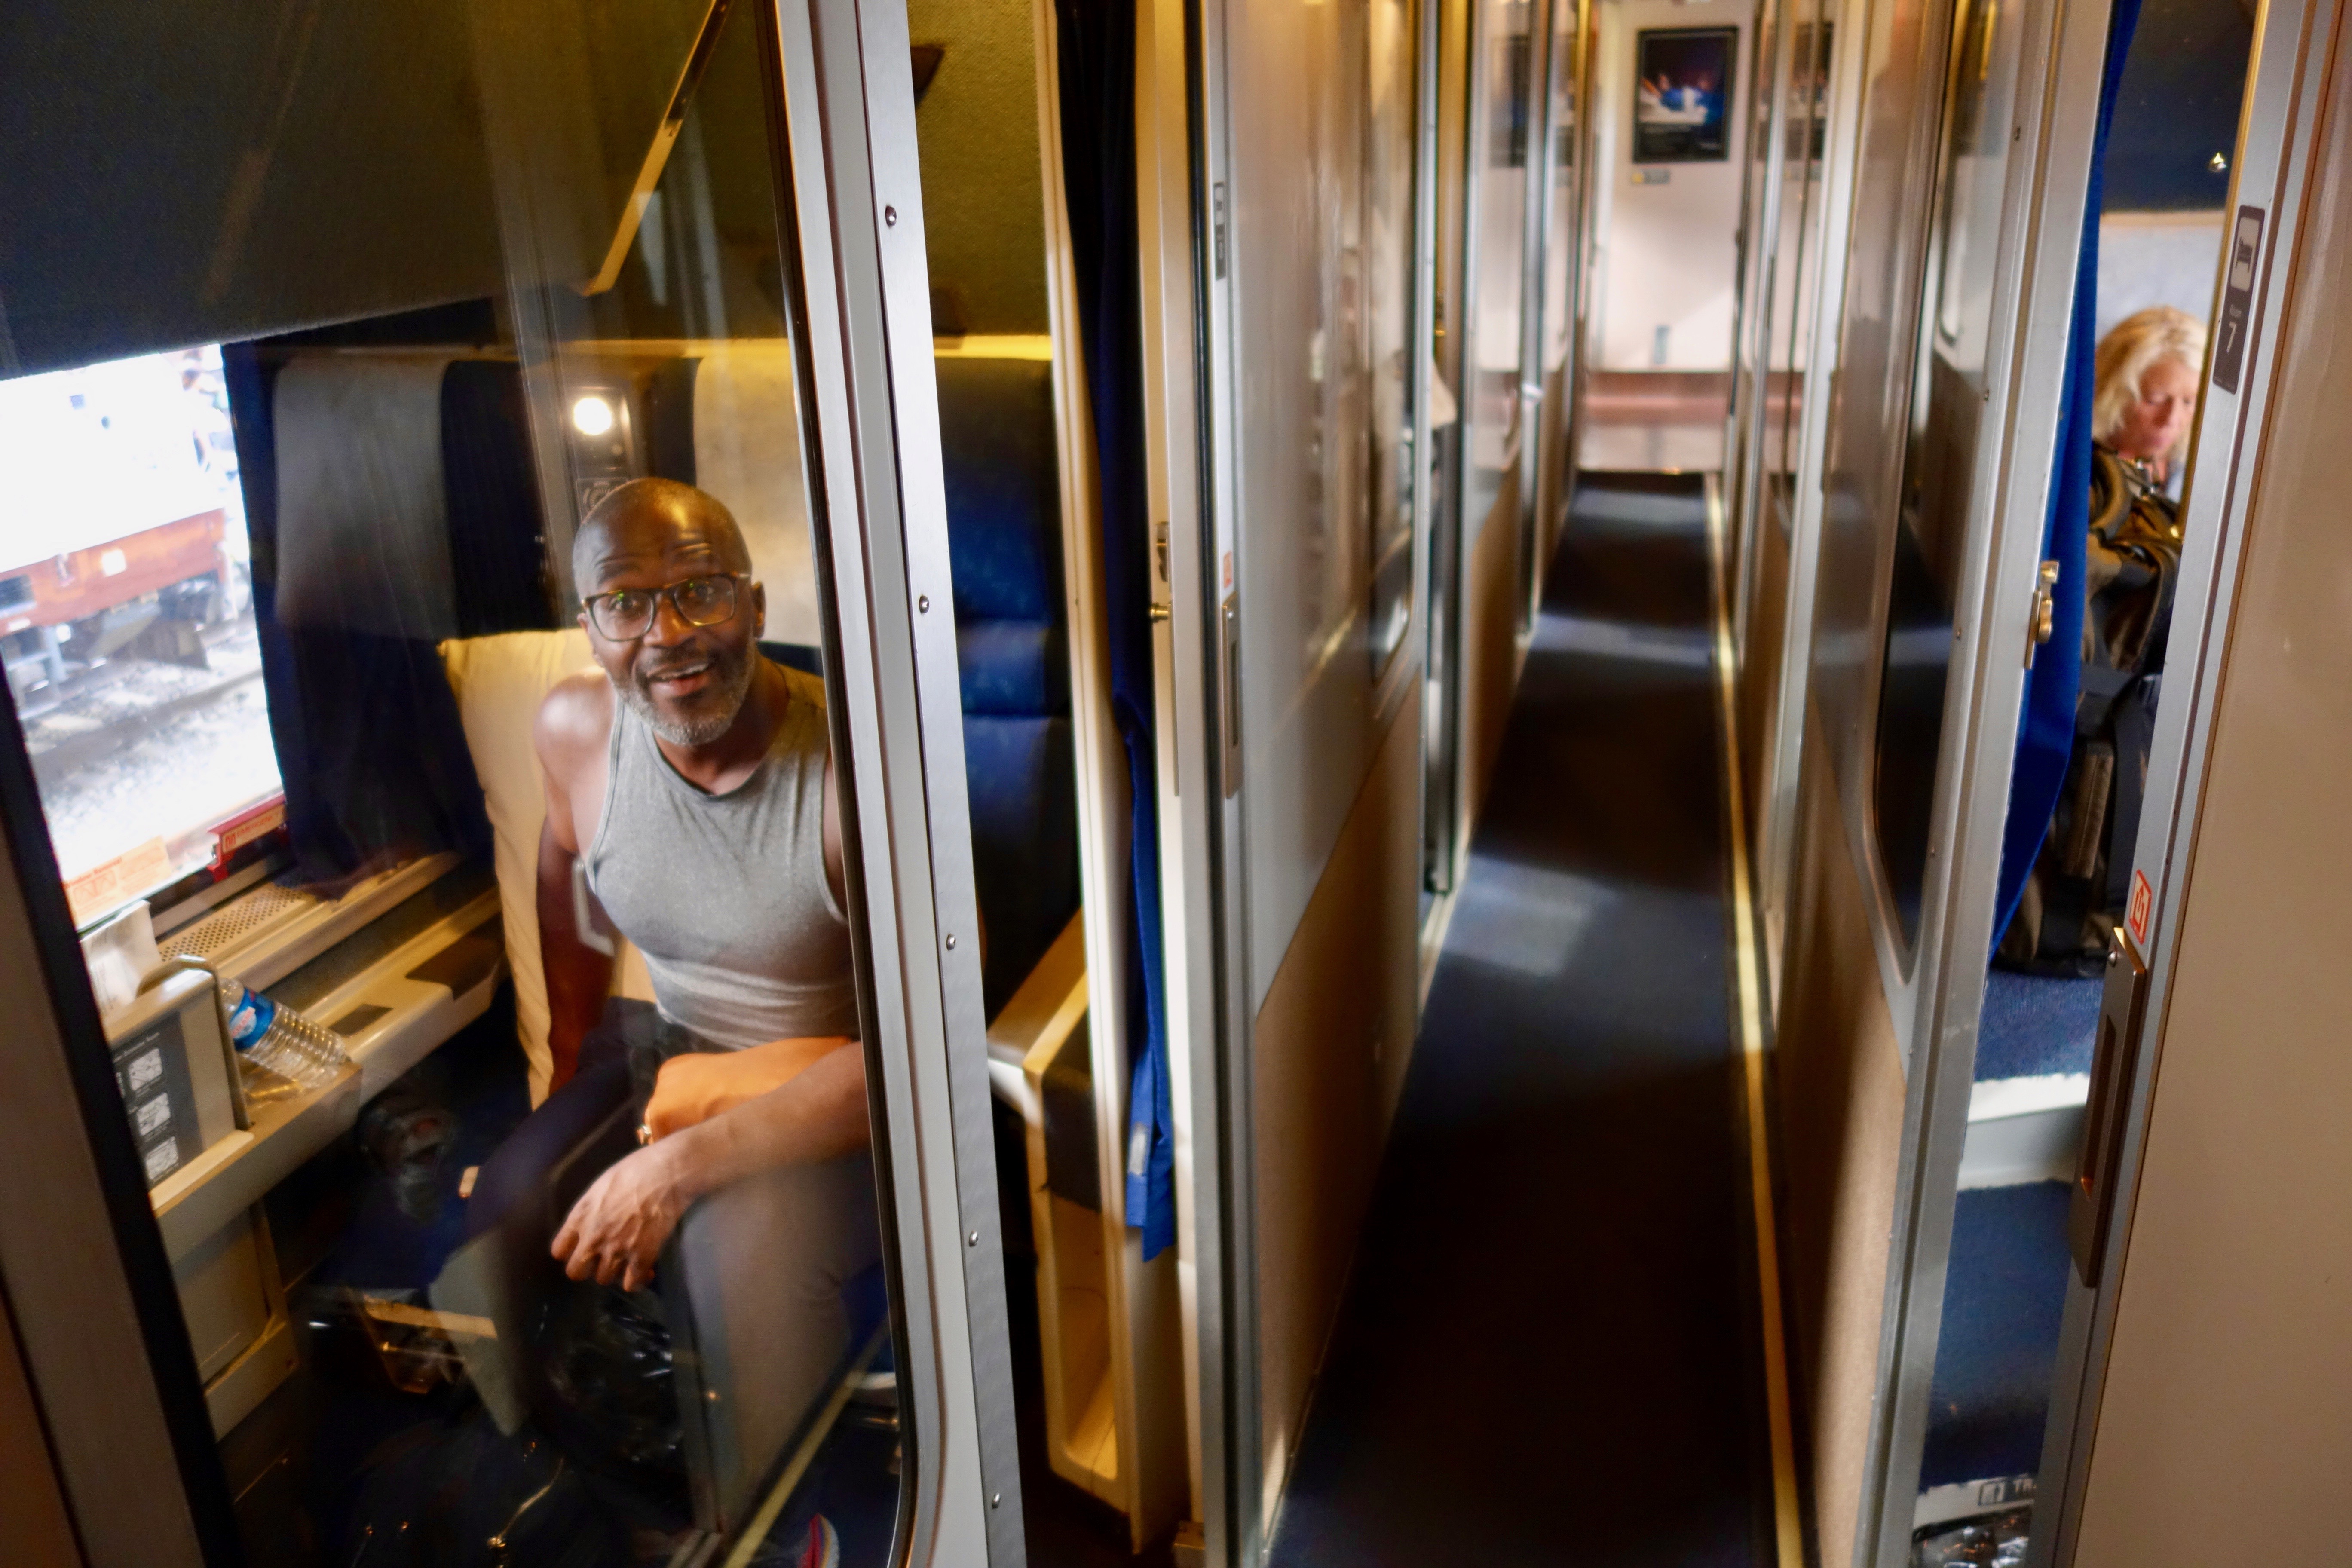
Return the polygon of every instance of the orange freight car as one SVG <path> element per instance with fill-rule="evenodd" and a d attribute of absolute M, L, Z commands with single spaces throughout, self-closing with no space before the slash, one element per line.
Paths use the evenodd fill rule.
<path fill-rule="evenodd" d="M 217 507 L 109 542 L 72 551 L 38 562 L 0 570 L 0 637 L 38 626 L 56 626 L 81 621 L 163 589 L 198 582 L 218 583 L 224 562 L 222 548 L 226 530 L 226 510 Z"/>

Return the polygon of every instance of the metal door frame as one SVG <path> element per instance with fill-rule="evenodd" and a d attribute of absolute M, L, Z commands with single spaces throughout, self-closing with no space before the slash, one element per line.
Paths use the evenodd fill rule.
<path fill-rule="evenodd" d="M 1522 443 L 1518 457 L 1517 589 L 1514 632 L 1516 648 L 1523 652 L 1533 637 L 1542 586 L 1542 548 L 1547 527 L 1542 483 L 1549 467 L 1544 437 L 1547 397 L 1544 363 L 1546 270 L 1543 262 L 1556 205 L 1555 165 L 1557 152 L 1554 46 L 1559 42 L 1554 12 L 1563 7 L 1573 10 L 1579 0 L 1525 0 L 1529 9 L 1528 140 L 1526 144 L 1521 244 L 1521 297 L 1518 376 Z"/>
<path fill-rule="evenodd" d="M 1798 792 L 1807 722 L 1832 393 L 1835 387 L 1853 204 L 1857 171 L 1868 40 L 1869 0 L 1830 0 L 1815 23 L 1835 22 L 1834 52 L 1828 60 L 1827 113 L 1816 198 L 1821 211 L 1808 216 L 1817 258 L 1812 276 L 1799 282 L 1813 291 L 1801 391 L 1797 468 L 1792 479 L 1788 609 L 1783 620 L 1778 693 L 1757 808 L 1758 895 L 1766 933 L 1768 983 L 1777 1005 L 1785 918 L 1800 823 Z"/>
<path fill-rule="evenodd" d="M 1749 625 L 1754 616 L 1762 512 L 1759 486 L 1769 432 L 1770 356 L 1776 315 L 1780 204 L 1786 166 L 1785 132 L 1794 32 L 1790 15 L 1792 0 L 1759 0 L 1750 56 L 1759 90 L 1770 93 L 1769 108 L 1759 126 L 1751 97 L 1741 149 L 1745 160 L 1733 335 L 1732 395 L 1727 414 L 1726 469 L 1732 510 L 1729 520 L 1737 581 L 1732 589 L 1732 632 L 1735 655 L 1741 667 L 1747 664 Z M 1768 141 L 1760 163 L 1752 141 L 1759 133 Z M 1753 348 L 1753 360 L 1743 359 L 1743 343 Z"/>
<path fill-rule="evenodd" d="M 1891 923 L 1883 878 L 1876 877 L 1870 920 L 1897 1037 L 1906 1040 L 1904 1126 L 1889 1244 L 1873 1413 L 1855 1534 L 1856 1568 L 1898 1568 L 1907 1561 L 1974 1065 L 1975 1045 L 2025 670 L 2030 606 L 2048 510 L 2098 93 L 2065 90 L 2102 76 L 2109 0 L 2047 0 L 2024 14 L 1984 374 L 1989 410 L 1970 470 L 1967 539 L 1955 586 L 1955 650 L 1947 696 L 1921 922 L 1907 975 L 1886 973 Z M 1858 869 L 1877 866 L 1867 798 L 1840 802 L 1844 832 Z M 1934 79 L 1948 92 L 1949 64 Z"/>
<path fill-rule="evenodd" d="M 886 1117 L 880 1159 L 898 1242 L 890 1284 L 910 1354 L 900 1377 L 910 1466 L 897 1558 L 917 1563 L 1024 1561 L 977 942 L 955 934 L 976 931 L 928 289 L 906 16 L 902 0 L 811 0 L 773 9 L 785 93 L 779 152 L 792 174 L 793 210 L 783 226 L 802 262 L 803 395 L 810 400 L 822 515 L 817 557 L 834 589 L 826 647 L 844 704 L 833 720 L 841 764 L 862 787 L 844 830 L 860 873 L 851 890 L 868 955 L 869 1094 Z M 0 976 L 26 1003 L 0 1048 L 0 1182 L 42 1201 L 0 1205 L 0 1275 L 84 1551 L 92 1564 L 234 1564 L 242 1550 L 171 1273 L 110 1069 L 87 1043 L 102 1037 L 14 711 L 0 718 Z"/>
<path fill-rule="evenodd" d="M 1202 8 L 1184 0 L 1139 0 L 1137 32 L 1137 175 L 1148 484 L 1153 517 L 1166 520 L 1168 549 L 1156 569 L 1168 610 L 1153 638 L 1160 757 L 1160 848 L 1172 1115 L 1175 1121 L 1179 1261 L 1192 1271 L 1183 1348 L 1191 1487 L 1207 1563 L 1234 1563 L 1248 1531 L 1236 1512 L 1249 1489 L 1238 1481 L 1240 1411 L 1255 1409 L 1253 1279 L 1248 1274 L 1247 1095 L 1245 995 L 1246 911 L 1235 854 L 1240 797 L 1224 787 L 1224 666 L 1213 437 L 1211 290 L 1223 250 L 1222 190 L 1209 188 Z"/>
<path fill-rule="evenodd" d="M 901 1412 L 919 1458 L 903 1561 L 941 1563 L 1025 1561 L 980 962 L 977 925 L 919 167 L 905 0 L 814 0 L 779 6 L 785 121 L 805 306 L 804 387 L 813 394 L 824 503 L 817 554 L 836 615 L 826 639 L 845 711 L 835 717 L 836 745 L 856 787 L 851 849 L 862 867 L 865 935 L 874 991 L 869 1060 L 880 1066 L 897 1233 L 897 1307 L 907 1323 L 912 1389 L 901 1384 Z"/>
<path fill-rule="evenodd" d="M 1199 1293 L 1202 1492 L 1205 1558 L 1213 1568 L 1259 1568 L 1265 1550 L 1255 1247 L 1252 1075 L 1255 1011 L 1251 1005 L 1249 909 L 1237 625 L 1228 631 L 1226 608 L 1242 585 L 1236 580 L 1238 493 L 1234 405 L 1234 300 L 1228 228 L 1230 174 L 1226 0 L 1193 0 L 1188 51 L 1195 119 L 1191 138 L 1196 251 L 1207 252 L 1196 272 L 1196 374 L 1201 503 L 1189 566 L 1171 586 L 1203 633 L 1195 646 L 1202 670 L 1198 710 L 1204 784 L 1184 816 L 1199 842 L 1186 856 L 1187 914 L 1202 922 L 1206 975 L 1186 974 L 1185 986 L 1206 985 L 1204 1022 L 1185 1043 L 1196 1109 L 1194 1137 L 1213 1133 L 1219 1157 L 1194 1161 L 1192 1194 L 1207 1261 L 1210 1226 L 1218 1244 Z"/>
<path fill-rule="evenodd" d="M 1531 638 L 1540 605 L 1543 582 L 1574 489 L 1581 367 L 1579 322 L 1583 279 L 1581 233 L 1588 207 L 1591 48 L 1589 39 L 1594 0 L 1550 0 L 1546 24 L 1541 195 L 1530 255 L 1532 329 L 1524 358 L 1536 366 L 1535 384 L 1547 400 L 1546 339 L 1557 329 L 1566 342 L 1556 417 L 1539 402 L 1538 433 L 1549 425 L 1558 438 L 1538 441 L 1528 485 L 1538 513 L 1526 534 L 1529 559 L 1523 571 L 1522 640 Z M 1566 276 L 1561 322 L 1553 322 L 1547 310 L 1548 248 L 1559 233 L 1565 210 Z M 1574 72 L 1563 84 L 1573 103 L 1569 126 L 1575 135 L 1569 157 L 1561 159 L 1560 123 L 1553 118 L 1564 66 Z M 1566 61 L 1553 57 L 1562 39 L 1556 25 L 1562 13 L 1571 18 Z M 1556 175 L 1562 166 L 1571 171 L 1564 196 Z"/>
<path fill-rule="evenodd" d="M 230 1564 L 242 1560 L 237 1527 L 176 1289 L 111 1068 L 13 703 L 0 708 L 0 990 L 15 1001 L 13 1026 L 0 1035 L 0 1186 L 13 1200 L 0 1205 L 0 1282 L 80 1549 L 93 1566 Z"/>
<path fill-rule="evenodd" d="M 1476 244 L 1480 191 L 1475 174 L 1480 107 L 1488 86 L 1481 57 L 1479 26 L 1486 7 L 1499 0 L 1430 0 L 1423 33 L 1429 51 L 1423 68 L 1425 127 L 1431 142 L 1433 213 L 1435 195 L 1435 161 L 1443 146 L 1444 12 L 1458 5 L 1464 27 L 1461 158 L 1454 176 L 1461 182 L 1460 232 L 1451 237 L 1457 296 L 1447 301 L 1449 348 L 1457 363 L 1451 389 L 1457 412 L 1446 437 L 1442 472 L 1433 488 L 1424 572 L 1428 617 L 1424 624 L 1422 787 L 1423 886 L 1440 900 L 1424 939 L 1443 929 L 1444 901 L 1455 889 L 1466 851 L 1463 694 L 1461 686 L 1463 586 L 1465 565 L 1465 489 L 1472 409 Z M 1437 288 L 1435 249 L 1449 237 L 1435 235 L 1431 245 L 1433 297 Z M 1430 353 L 1435 354 L 1433 316 Z"/>
<path fill-rule="evenodd" d="M 2242 205 L 2265 209 L 2238 392 L 2213 382 L 2210 347 L 2181 514 L 2185 542 L 2173 624 L 2199 629 L 2194 649 L 2178 649 L 2168 658 L 2168 701 L 2159 708 L 2135 854 L 2135 877 L 2145 877 L 2154 892 L 2146 943 L 2133 942 L 2147 971 L 2142 1047 L 2127 1090 L 2117 1173 L 2110 1198 L 2115 1226 L 2097 1289 L 2071 1271 L 2040 1471 L 2037 1521 L 2028 1562 L 2038 1568 L 2074 1563 L 2120 1294 L 2116 1289 L 2127 1252 L 2150 1100 L 2161 1064 L 2163 1021 L 2179 951 L 2176 931 L 2187 894 L 2186 879 L 2170 874 L 2191 855 L 2242 565 L 2244 530 L 2257 482 L 2255 465 L 2269 420 L 2284 316 L 2332 56 L 2341 50 L 2346 16 L 2331 0 L 2267 0 L 2259 11 L 2225 219 L 2224 247 Z M 2225 248 L 2216 300 L 2229 280 Z"/>

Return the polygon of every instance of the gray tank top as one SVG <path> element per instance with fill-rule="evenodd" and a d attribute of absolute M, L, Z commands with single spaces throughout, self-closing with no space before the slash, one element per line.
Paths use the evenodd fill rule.
<path fill-rule="evenodd" d="M 857 1035 L 847 921 L 825 875 L 823 850 L 824 782 L 828 748 L 822 682 L 802 672 L 786 668 L 790 704 L 768 754 L 745 782 L 723 795 L 709 795 L 684 780 L 661 754 L 652 731 L 623 701 L 615 700 L 603 817 L 583 864 L 590 887 L 620 931 L 644 953 L 661 1015 L 722 1047 L 740 1048 L 785 1037 Z"/>

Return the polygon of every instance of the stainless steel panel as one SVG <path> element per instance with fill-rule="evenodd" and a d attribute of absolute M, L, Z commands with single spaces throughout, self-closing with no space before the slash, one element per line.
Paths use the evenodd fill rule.
<path fill-rule="evenodd" d="M 1982 0 L 1961 0 L 1954 8 L 1941 136 L 1919 304 L 1898 502 L 1900 521 L 1892 528 L 1873 764 L 1871 816 L 1894 914 L 1906 947 L 1919 937 L 1948 687 L 1951 677 L 1957 599 L 1965 592 L 1959 564 L 1971 519 L 1972 471 L 1990 391 L 1986 380 L 1991 301 L 2010 152 L 2018 8 Z"/>
<path fill-rule="evenodd" d="M 1843 797 L 1857 802 L 1867 793 L 1884 575 L 1899 501 L 1899 469 L 1911 402 L 1912 356 L 1929 216 L 1918 194 L 1929 188 L 1941 117 L 1944 49 L 1950 22 L 1951 0 L 1875 0 L 1869 10 L 1869 69 L 1863 87 L 1861 133 L 1826 465 L 1812 680 Z"/>
<path fill-rule="evenodd" d="M 1243 797 L 1248 826 L 1251 1007 L 1261 1002 L 1326 861 L 1368 763 L 1373 700 L 1371 511 L 1394 507 L 1374 476 L 1394 474 L 1396 445 L 1373 439 L 1375 419 L 1402 401 L 1407 319 L 1399 293 L 1412 235 L 1393 187 L 1411 167 L 1410 150 L 1393 143 L 1412 128 L 1400 65 L 1409 58 L 1409 11 L 1391 5 L 1251 8 L 1228 14 L 1220 62 L 1225 81 L 1232 331 L 1240 349 L 1231 363 L 1237 524 L 1234 569 L 1241 594 Z"/>

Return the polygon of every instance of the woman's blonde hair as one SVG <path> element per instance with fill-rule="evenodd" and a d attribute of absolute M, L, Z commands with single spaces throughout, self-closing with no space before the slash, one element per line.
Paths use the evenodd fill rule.
<path fill-rule="evenodd" d="M 2105 442 L 2116 433 L 2141 395 L 2143 376 L 2164 358 L 2179 358 L 2195 374 L 2201 372 L 2206 343 L 2206 328 L 2197 319 L 2171 306 L 2157 305 L 2138 311 L 2116 325 L 2098 343 L 2095 355 L 2094 439 Z M 2186 432 L 2168 459 L 2176 462 L 2185 456 L 2188 438 Z"/>

